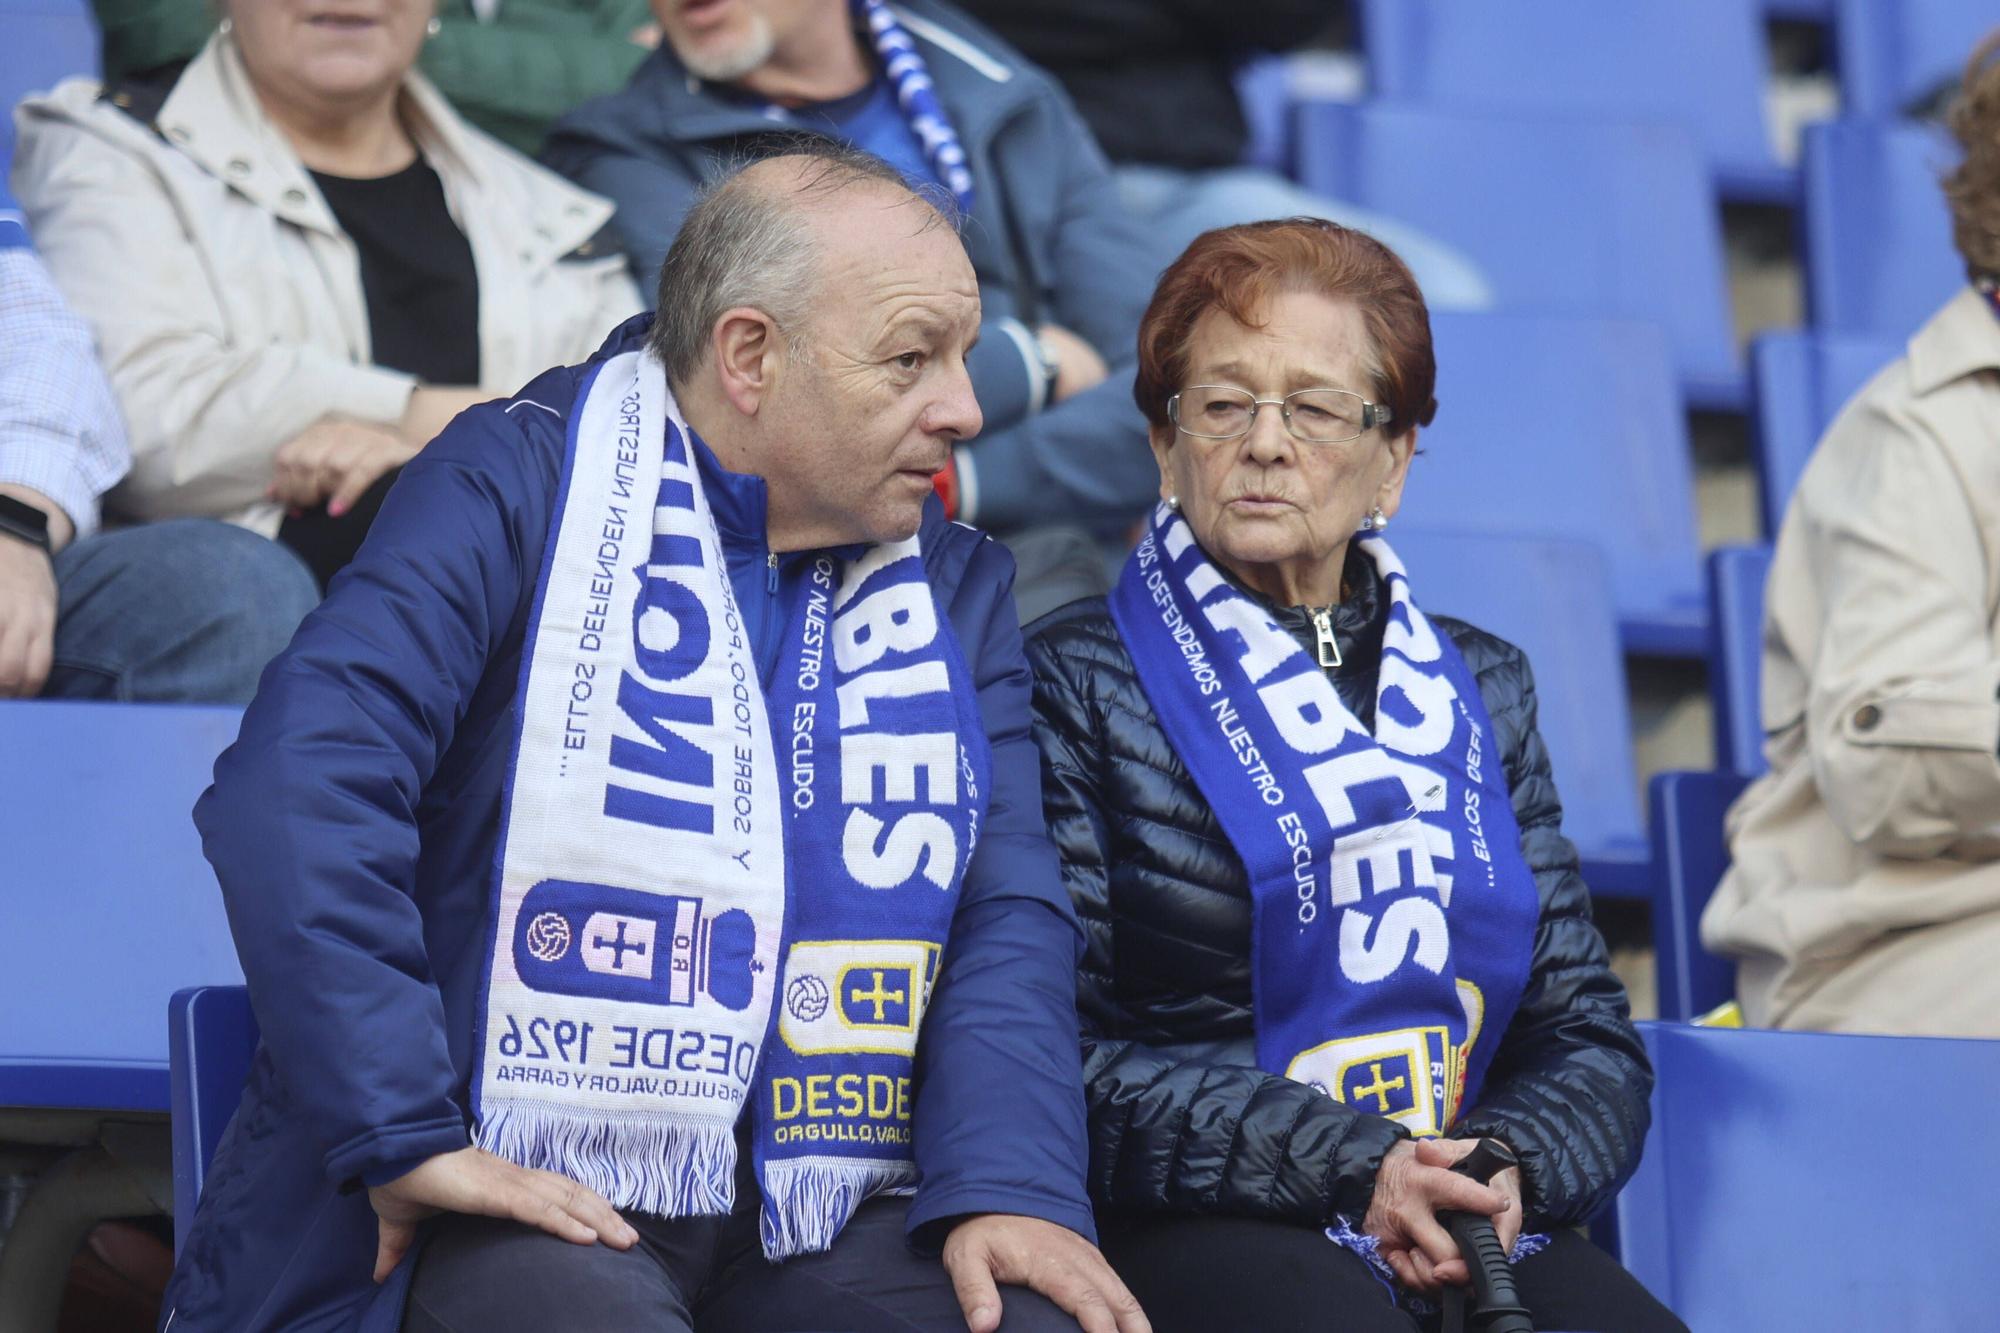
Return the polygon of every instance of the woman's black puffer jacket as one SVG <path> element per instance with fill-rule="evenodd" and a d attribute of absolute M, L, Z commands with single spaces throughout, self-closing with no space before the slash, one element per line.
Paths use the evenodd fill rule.
<path fill-rule="evenodd" d="M 1043 754 L 1045 811 L 1088 942 L 1078 981 L 1095 1203 L 1108 1212 L 1187 1212 L 1254 1216 L 1312 1225 L 1365 1214 L 1382 1157 L 1405 1130 L 1256 1066 L 1250 959 L 1252 909 L 1243 865 L 1160 726 L 1103 599 L 1087 599 L 1050 614 L 1028 629 L 1036 738 Z M 1524 855 L 1538 882 L 1540 909 L 1528 983 L 1475 1105 L 1451 1133 L 1502 1138 L 1521 1156 L 1529 1227 L 1576 1224 L 1609 1200 L 1635 1166 L 1649 1122 L 1651 1070 L 1594 922 L 1573 846 L 1560 832 L 1560 806 L 1536 720 L 1534 686 L 1525 656 L 1514 646 L 1459 621 L 1436 617 L 1475 673 L 1505 765 Z M 1347 599 L 1333 620 L 1343 664 L 1330 670 L 1344 703 L 1371 726 L 1386 600 L 1370 561 L 1350 552 Z M 1312 628 L 1301 609 L 1273 613 L 1312 649 Z"/>

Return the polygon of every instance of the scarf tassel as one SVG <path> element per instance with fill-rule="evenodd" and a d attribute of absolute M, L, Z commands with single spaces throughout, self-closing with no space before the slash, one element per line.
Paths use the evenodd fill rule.
<path fill-rule="evenodd" d="M 732 1127 L 728 1123 L 667 1116 L 605 1118 L 587 1109 L 495 1102 L 489 1102 L 476 1137 L 481 1147 L 511 1161 L 533 1163 L 590 1187 L 618 1208 L 669 1217 L 727 1214 L 733 1205 L 737 1150 Z"/>
<path fill-rule="evenodd" d="M 816 1157 L 764 1163 L 763 1186 L 765 1201 L 760 1224 L 763 1253 L 773 1261 L 827 1249 L 861 1203 L 874 1194 L 913 1184 L 917 1176 L 912 1163 L 875 1160 Z"/>

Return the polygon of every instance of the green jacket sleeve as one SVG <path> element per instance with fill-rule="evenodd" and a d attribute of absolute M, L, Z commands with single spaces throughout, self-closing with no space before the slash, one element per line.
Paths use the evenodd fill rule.
<path fill-rule="evenodd" d="M 421 68 L 466 119 L 529 156 L 537 154 L 550 123 L 583 102 L 619 90 L 649 52 L 629 39 L 634 30 L 652 21 L 646 0 L 504 0 L 495 22 L 482 23 L 472 16 L 469 0 L 448 0 L 440 6 L 441 31 L 424 47 Z"/>

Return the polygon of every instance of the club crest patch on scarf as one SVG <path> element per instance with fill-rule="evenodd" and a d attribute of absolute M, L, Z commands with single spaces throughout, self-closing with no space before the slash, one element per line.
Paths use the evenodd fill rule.
<path fill-rule="evenodd" d="M 855 559 L 811 558 L 769 681 L 760 680 L 703 483 L 695 440 L 651 351 L 614 356 L 593 369 L 572 410 L 565 471 L 524 648 L 517 744 L 505 800 L 474 1092 L 477 1142 L 509 1160 L 576 1178 L 617 1205 L 668 1217 L 728 1212 L 734 1203 L 738 1120 L 750 1114 L 765 1253 L 774 1258 L 825 1248 L 866 1196 L 914 1184 L 910 1094 L 918 1034 L 985 805 L 990 759 L 970 673 L 926 577 L 918 539 L 866 548 Z"/>

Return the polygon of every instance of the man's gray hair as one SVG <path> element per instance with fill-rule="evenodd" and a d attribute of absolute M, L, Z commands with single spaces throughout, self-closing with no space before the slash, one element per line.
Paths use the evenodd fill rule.
<path fill-rule="evenodd" d="M 707 185 L 689 212 L 661 267 L 651 346 L 664 363 L 670 383 L 683 384 L 702 366 L 716 320 L 727 310 L 746 306 L 763 311 L 784 331 L 795 352 L 819 285 L 819 252 L 803 204 L 859 187 L 888 187 L 921 204 L 927 216 L 921 227 L 959 224 L 955 204 L 946 192 L 913 188 L 895 168 L 872 154 L 825 138 L 803 136 L 785 139 L 751 159 L 737 162 Z M 782 159 L 803 159 L 795 185 L 777 187 L 744 175 L 759 164 Z"/>

